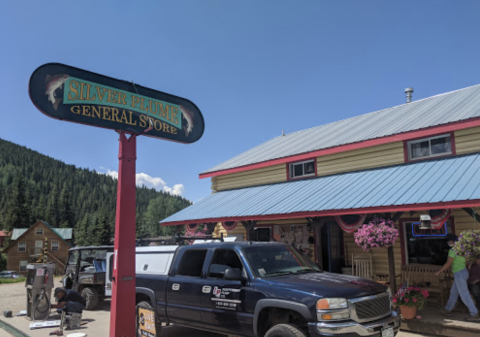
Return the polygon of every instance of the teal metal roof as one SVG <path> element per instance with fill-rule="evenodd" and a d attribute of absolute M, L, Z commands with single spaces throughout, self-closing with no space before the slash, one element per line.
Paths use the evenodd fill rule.
<path fill-rule="evenodd" d="M 280 214 L 286 217 L 300 217 L 304 214 L 326 213 L 330 211 L 330 215 L 363 210 L 389 208 L 393 209 L 403 206 L 412 207 L 416 205 L 424 209 L 442 208 L 446 205 L 462 207 L 460 201 L 480 207 L 480 153 L 439 159 L 368 170 L 345 173 L 315 178 L 216 192 L 175 214 L 161 221 L 161 224 L 189 223 L 205 221 L 218 221 L 257 219 Z"/>
<path fill-rule="evenodd" d="M 27 228 L 14 228 L 11 235 L 11 239 L 12 241 L 17 239 L 29 229 Z"/>
<path fill-rule="evenodd" d="M 73 230 L 72 228 L 53 228 L 46 223 L 44 222 L 47 226 L 53 230 L 58 235 L 64 240 L 72 240 Z M 29 229 L 27 228 L 14 228 L 12 232 L 11 239 L 12 241 L 17 239 Z"/>

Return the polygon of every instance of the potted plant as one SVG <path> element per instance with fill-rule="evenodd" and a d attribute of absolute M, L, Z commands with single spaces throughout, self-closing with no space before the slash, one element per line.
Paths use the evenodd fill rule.
<path fill-rule="evenodd" d="M 421 310 L 426 304 L 426 299 L 429 295 L 428 291 L 422 290 L 418 287 L 411 286 L 407 290 L 402 293 L 398 293 L 393 297 L 392 302 L 395 307 L 399 307 L 403 318 L 406 319 L 412 319 L 416 317 L 417 310 Z"/>
<path fill-rule="evenodd" d="M 372 249 L 379 248 L 386 248 L 393 247 L 396 240 L 399 236 L 399 232 L 393 221 L 380 218 L 374 218 L 369 224 L 365 224 L 357 230 L 354 234 L 355 241 L 357 245 L 367 252 Z"/>
<path fill-rule="evenodd" d="M 460 234 L 459 239 L 452 248 L 456 255 L 463 257 L 468 261 L 475 260 L 476 256 L 480 255 L 480 230 L 466 230 Z"/>

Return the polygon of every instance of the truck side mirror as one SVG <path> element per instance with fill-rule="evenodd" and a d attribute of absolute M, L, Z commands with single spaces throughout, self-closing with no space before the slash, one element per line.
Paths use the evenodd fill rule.
<path fill-rule="evenodd" d="M 242 270 L 238 268 L 229 268 L 225 270 L 224 277 L 225 280 L 235 280 L 240 281 L 243 283 L 246 281 L 244 276 L 242 274 Z"/>

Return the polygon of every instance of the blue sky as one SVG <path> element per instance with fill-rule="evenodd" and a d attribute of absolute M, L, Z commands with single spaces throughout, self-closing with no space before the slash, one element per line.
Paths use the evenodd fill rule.
<path fill-rule="evenodd" d="M 50 119 L 39 112 L 30 101 L 27 88 L 29 77 L 38 66 L 51 62 L 58 62 L 138 84 L 189 99 L 199 107 L 205 119 L 205 133 L 197 143 L 186 145 L 140 136 L 137 142 L 137 180 L 157 189 L 165 188 L 196 202 L 210 193 L 210 179 L 198 179 L 199 173 L 282 133 L 288 133 L 405 103 L 405 87 L 414 87 L 414 100 L 462 88 L 480 83 L 480 1 L 419 1 L 347 0 L 341 1 L 229 0 L 174 0 L 169 1 L 4 1 L 0 3 L 0 138 L 22 145 L 67 163 L 105 173 L 118 171 L 118 136 L 114 131 Z"/>

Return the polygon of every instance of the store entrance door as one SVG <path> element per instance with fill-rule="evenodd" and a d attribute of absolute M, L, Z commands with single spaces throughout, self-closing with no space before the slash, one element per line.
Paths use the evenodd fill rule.
<path fill-rule="evenodd" d="M 320 231 L 321 240 L 322 258 L 323 270 L 336 273 L 341 273 L 341 269 L 343 265 L 344 260 L 343 243 L 343 234 L 342 229 L 338 226 L 336 222 L 332 221 L 326 223 L 322 227 Z"/>

